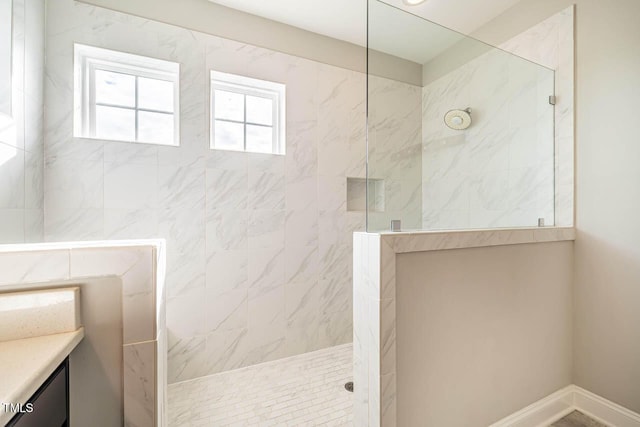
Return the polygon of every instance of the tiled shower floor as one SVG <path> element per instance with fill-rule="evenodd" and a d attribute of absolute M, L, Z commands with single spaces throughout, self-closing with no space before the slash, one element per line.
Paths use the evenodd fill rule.
<path fill-rule="evenodd" d="M 168 415 L 170 427 L 199 426 L 321 426 L 352 426 L 352 393 L 347 392 L 344 387 L 345 382 L 352 381 L 352 344 L 347 344 L 301 355 L 170 385 L 168 391 Z"/>

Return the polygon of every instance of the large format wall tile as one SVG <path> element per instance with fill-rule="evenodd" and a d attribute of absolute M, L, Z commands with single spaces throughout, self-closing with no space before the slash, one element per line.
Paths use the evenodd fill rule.
<path fill-rule="evenodd" d="M 506 42 L 501 47 L 520 56 L 512 56 L 496 49 L 476 58 L 426 86 L 422 94 L 423 125 L 422 184 L 422 227 L 426 229 L 452 229 L 536 226 L 540 217 L 547 225 L 567 226 L 573 224 L 573 30 L 573 8 L 568 8 Z M 471 107 L 474 121 L 469 129 L 461 132 L 449 129 L 442 123 L 442 116 L 450 109 Z M 555 107 L 549 105 L 548 98 L 552 93 L 558 97 Z"/>
<path fill-rule="evenodd" d="M 48 15 L 47 44 L 50 55 L 46 70 L 45 90 L 48 112 L 45 123 L 46 162 L 44 234 L 47 240 L 119 239 L 161 237 L 167 240 L 167 272 L 166 276 L 169 377 L 170 383 L 351 341 L 352 332 L 351 233 L 365 229 L 365 212 L 346 212 L 346 177 L 365 177 L 365 115 L 366 81 L 364 74 L 68 0 L 60 0 Z M 73 138 L 73 43 L 80 43 L 180 62 L 180 147 L 170 147 Z M 209 148 L 209 70 L 234 73 L 287 84 L 286 156 L 213 150 Z M 379 152 L 390 181 L 390 204 L 394 212 L 412 211 L 418 189 L 421 164 L 412 149 L 414 139 L 419 145 L 420 107 L 419 88 L 383 79 L 378 83 L 393 102 L 385 107 L 396 115 Z M 403 121 L 413 123 L 405 131 Z"/>
<path fill-rule="evenodd" d="M 124 426 L 158 426 L 156 409 L 157 387 L 155 377 L 157 368 L 156 355 L 157 350 L 155 341 L 128 344 L 123 347 L 123 362 L 124 402 L 126 417 Z"/>

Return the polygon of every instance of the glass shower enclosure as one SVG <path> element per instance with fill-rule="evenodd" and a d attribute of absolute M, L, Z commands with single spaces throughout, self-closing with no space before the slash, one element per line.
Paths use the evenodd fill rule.
<path fill-rule="evenodd" d="M 543 66 L 438 25 L 408 11 L 379 0 L 368 0 L 367 92 L 367 168 L 366 194 L 367 232 L 389 231 L 391 221 L 400 220 L 402 230 L 451 230 L 551 226 L 554 222 L 554 71 Z"/>

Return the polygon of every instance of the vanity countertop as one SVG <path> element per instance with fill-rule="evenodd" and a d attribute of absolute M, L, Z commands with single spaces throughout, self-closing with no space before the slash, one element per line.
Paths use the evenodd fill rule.
<path fill-rule="evenodd" d="M 71 352 L 84 337 L 84 328 L 81 327 L 75 331 L 16 340 L 0 342 L 0 425 L 5 425 L 15 414 L 9 411 L 5 404 L 14 403 L 25 404 L 38 389 Z"/>

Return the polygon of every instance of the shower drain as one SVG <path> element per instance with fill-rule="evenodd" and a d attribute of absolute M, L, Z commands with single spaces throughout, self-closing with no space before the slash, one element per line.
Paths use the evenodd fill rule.
<path fill-rule="evenodd" d="M 352 392 L 353 392 L 354 388 L 354 386 L 353 382 L 347 382 L 344 386 L 347 391 Z"/>

